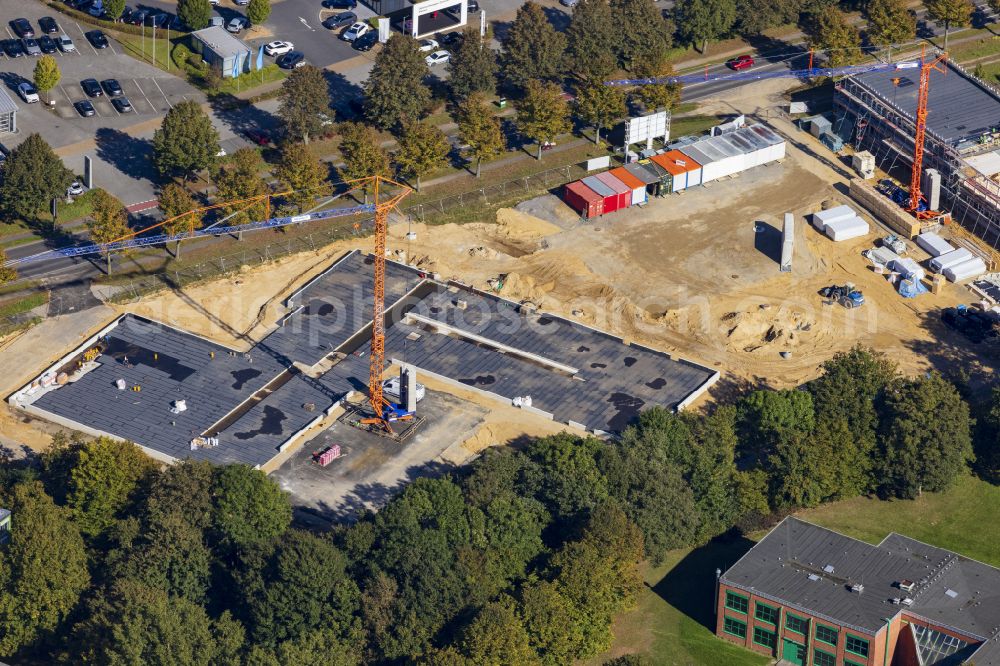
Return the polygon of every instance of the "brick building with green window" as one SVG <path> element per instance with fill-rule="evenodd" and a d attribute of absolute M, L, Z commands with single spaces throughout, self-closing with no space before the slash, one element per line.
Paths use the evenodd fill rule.
<path fill-rule="evenodd" d="M 998 569 L 894 533 L 875 546 L 789 516 L 720 577 L 716 587 L 716 634 L 721 638 L 796 666 L 950 666 L 969 662 L 981 666 L 1000 666 L 1000 573 Z"/>

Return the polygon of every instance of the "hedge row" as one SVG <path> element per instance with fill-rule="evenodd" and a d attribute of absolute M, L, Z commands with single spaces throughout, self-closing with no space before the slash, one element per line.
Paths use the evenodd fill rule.
<path fill-rule="evenodd" d="M 84 23 L 109 31 L 139 36 L 143 35 L 143 27 L 139 26 L 96 18 L 85 12 L 76 10 L 62 3 L 55 0 L 47 0 L 46 4 L 50 7 L 66 15 Z M 189 34 L 188 31 L 178 31 L 170 30 L 179 36 L 182 34 Z"/>

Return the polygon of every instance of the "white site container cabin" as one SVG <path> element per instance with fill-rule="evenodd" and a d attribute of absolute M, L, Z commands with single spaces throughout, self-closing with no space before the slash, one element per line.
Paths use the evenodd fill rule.
<path fill-rule="evenodd" d="M 742 128 L 728 136 L 737 142 L 741 142 L 747 146 L 746 157 L 746 161 L 747 169 L 765 164 L 770 161 L 770 145 L 764 141 L 762 137 L 751 131 L 746 128 Z"/>
<path fill-rule="evenodd" d="M 955 248 L 937 234 L 932 232 L 920 233 L 916 238 L 916 243 L 933 257 L 937 257 L 955 250 Z"/>
<path fill-rule="evenodd" d="M 769 157 L 768 161 L 776 161 L 784 159 L 786 148 L 786 143 L 784 139 L 770 128 L 762 124 L 755 124 L 747 127 L 746 129 L 753 132 L 760 137 L 770 146 Z"/>
<path fill-rule="evenodd" d="M 713 137 L 710 139 L 718 149 L 727 155 L 727 159 L 725 162 L 728 171 L 727 175 L 732 175 L 743 171 L 749 168 L 747 153 L 750 148 L 748 145 L 746 148 L 734 139 L 732 134 Z"/>
<path fill-rule="evenodd" d="M 817 212 L 812 215 L 812 222 L 814 227 L 818 230 L 825 233 L 827 225 L 832 222 L 843 219 L 849 219 L 857 216 L 855 211 L 849 205 L 841 205 L 836 207 Z"/>
<path fill-rule="evenodd" d="M 974 255 L 966 248 L 959 248 L 949 252 L 939 255 L 929 262 L 930 269 L 939 273 L 947 269 L 973 259 Z"/>
<path fill-rule="evenodd" d="M 737 173 L 743 169 L 744 161 L 744 156 L 736 147 L 726 141 L 724 136 L 705 138 L 695 143 L 681 148 L 682 152 L 690 156 L 698 163 L 702 165 L 702 182 L 707 183 Z"/>

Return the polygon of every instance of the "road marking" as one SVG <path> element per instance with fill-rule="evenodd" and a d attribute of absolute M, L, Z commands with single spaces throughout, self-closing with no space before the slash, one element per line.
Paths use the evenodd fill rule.
<path fill-rule="evenodd" d="M 88 44 L 95 56 L 98 55 L 97 49 L 93 46 L 87 38 L 79 23 L 74 22 L 79 31 L 84 42 Z"/>
<path fill-rule="evenodd" d="M 152 199 L 126 206 L 127 212 L 132 214 L 152 209 L 157 208 L 159 203 L 157 199 Z"/>
<path fill-rule="evenodd" d="M 132 79 L 140 93 L 144 98 L 149 106 L 152 112 L 157 112 L 155 107 L 146 95 L 139 84 L 138 80 Z"/>
<path fill-rule="evenodd" d="M 315 31 L 315 29 L 311 27 L 307 21 L 302 17 L 298 17 L 300 21 L 307 29 L 311 31 Z"/>
<path fill-rule="evenodd" d="M 170 101 L 162 90 L 155 78 L 151 78 L 154 84 L 160 92 L 164 99 L 167 103 L 169 108 L 172 110 L 173 106 Z"/>
<path fill-rule="evenodd" d="M 13 34 L 9 28 L 5 26 L 5 29 L 7 33 L 9 38 L 13 39 L 15 38 Z"/>

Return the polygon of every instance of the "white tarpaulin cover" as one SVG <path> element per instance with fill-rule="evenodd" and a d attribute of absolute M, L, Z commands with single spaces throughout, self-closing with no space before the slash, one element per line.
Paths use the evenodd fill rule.
<path fill-rule="evenodd" d="M 931 232 L 926 232 L 917 236 L 916 241 L 919 246 L 930 254 L 933 258 L 954 250 L 955 248 L 935 233 Z"/>
<path fill-rule="evenodd" d="M 868 223 L 859 217 L 855 216 L 847 218 L 836 219 L 826 224 L 825 234 L 835 241 L 842 241 L 867 235 L 870 229 Z"/>
<path fill-rule="evenodd" d="M 832 221 L 840 219 L 848 219 L 856 216 L 855 212 L 849 205 L 842 205 L 836 207 L 814 213 L 813 216 L 813 224 L 819 231 L 825 231 L 828 224 Z"/>
<path fill-rule="evenodd" d="M 943 273 L 948 280 L 955 282 L 964 280 L 976 277 L 986 272 L 986 268 L 985 264 L 981 258 L 976 257 L 963 263 L 944 269 Z"/>
<path fill-rule="evenodd" d="M 904 278 L 920 280 L 924 277 L 925 273 L 922 267 L 912 258 L 906 257 L 897 259 L 891 262 L 889 266 L 890 270 L 900 273 Z"/>
<path fill-rule="evenodd" d="M 963 263 L 975 257 L 970 251 L 965 248 L 959 248 L 950 252 L 940 255 L 929 262 L 930 268 L 936 272 L 940 272 L 947 268 Z"/>

